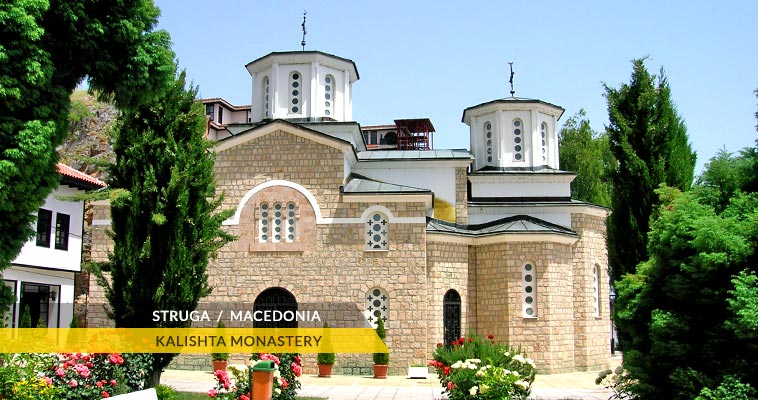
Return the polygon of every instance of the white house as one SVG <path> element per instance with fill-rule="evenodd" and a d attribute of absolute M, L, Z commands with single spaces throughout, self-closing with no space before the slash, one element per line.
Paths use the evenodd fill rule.
<path fill-rule="evenodd" d="M 15 302 L 4 316 L 5 326 L 16 327 L 25 306 L 29 305 L 33 328 L 38 326 L 39 322 L 48 327 L 68 327 L 72 319 L 74 298 L 74 274 L 81 272 L 82 245 L 84 210 L 84 202 L 66 200 L 64 196 L 70 196 L 85 191 L 105 187 L 105 183 L 58 162 L 58 172 L 60 176 L 60 186 L 51 193 L 38 211 L 35 229 L 36 234 L 23 247 L 17 258 L 12 261 L 11 267 L 2 273 L 3 283 L 11 289 L 15 296 Z"/>

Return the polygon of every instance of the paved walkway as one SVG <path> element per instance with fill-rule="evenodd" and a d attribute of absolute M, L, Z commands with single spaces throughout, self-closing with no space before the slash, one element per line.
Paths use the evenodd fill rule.
<path fill-rule="evenodd" d="M 410 379 L 399 376 L 391 376 L 387 379 L 375 379 L 371 377 L 334 375 L 330 378 L 319 378 L 314 375 L 304 375 L 300 378 L 301 388 L 298 395 L 303 396 L 327 398 L 331 400 L 437 400 L 446 399 L 442 395 L 442 389 L 434 375 L 430 373 L 429 379 Z M 606 400 L 611 396 L 611 392 L 594 384 L 598 372 L 579 372 L 574 373 L 547 375 L 537 375 L 532 392 L 532 399 L 539 400 Z M 205 393 L 215 385 L 212 372 L 168 370 L 162 374 L 161 383 L 171 386 L 179 391 Z"/>

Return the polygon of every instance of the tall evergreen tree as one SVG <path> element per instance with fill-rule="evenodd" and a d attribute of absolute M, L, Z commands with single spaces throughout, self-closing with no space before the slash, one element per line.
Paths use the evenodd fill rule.
<path fill-rule="evenodd" d="M 173 67 L 169 36 L 165 31 L 154 31 L 159 13 L 151 0 L 121 1 L 117 5 L 109 1 L 73 0 L 5 0 L 0 3 L 0 271 L 6 268 L 18 254 L 24 242 L 33 234 L 32 227 L 38 209 L 58 182 L 56 147 L 61 144 L 66 135 L 70 92 L 86 77 L 91 87 L 110 97 L 121 108 L 131 107 L 153 96 L 172 79 Z M 0 304 L 11 297 L 6 287 L 0 286 Z"/>
<path fill-rule="evenodd" d="M 196 101 L 197 88 L 185 89 L 185 73 L 181 72 L 171 88 L 159 99 L 134 111 L 124 113 L 117 124 L 114 141 L 115 162 L 110 168 L 111 211 L 113 250 L 105 267 L 95 272 L 99 283 L 104 287 L 116 327 L 148 328 L 159 327 L 172 328 L 189 326 L 191 321 L 152 321 L 152 310 L 195 310 L 199 299 L 210 293 L 206 270 L 210 257 L 232 237 L 221 229 L 222 221 L 231 216 L 231 211 L 216 212 L 222 198 L 215 195 L 214 158 L 210 150 L 210 142 L 205 139 L 205 119 L 202 105 Z M 154 354 L 153 383 L 158 384 L 161 371 L 173 358 L 174 354 Z"/>
<path fill-rule="evenodd" d="M 608 146 L 607 134 L 593 131 L 583 109 L 575 115 L 568 118 L 559 132 L 560 153 L 560 165 L 562 169 L 576 172 L 577 176 L 571 184 L 572 198 L 608 207 L 610 206 L 610 199 L 611 187 L 605 172 L 610 169 L 614 162 Z"/>
<path fill-rule="evenodd" d="M 688 189 L 692 185 L 696 156 L 690 146 L 684 123 L 677 113 L 671 97 L 671 91 L 662 69 L 659 76 L 651 75 L 644 66 L 644 59 L 632 60 L 633 68 L 630 83 L 621 85 L 618 89 L 604 85 L 609 115 L 608 137 L 611 151 L 618 164 L 609 173 L 612 186 L 611 207 L 612 211 L 608 223 L 608 244 L 610 277 L 614 283 L 628 273 L 634 273 L 638 263 L 648 259 L 646 247 L 651 214 L 658 202 L 655 190 L 662 184 L 682 190 Z"/>

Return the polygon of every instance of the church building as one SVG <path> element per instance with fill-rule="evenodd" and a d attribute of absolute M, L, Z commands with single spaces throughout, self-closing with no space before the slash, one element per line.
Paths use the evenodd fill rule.
<path fill-rule="evenodd" d="M 558 122 L 565 109 L 542 100 L 514 97 L 497 99 L 463 109 L 462 120 L 470 129 L 470 150 L 434 149 L 434 126 L 429 119 L 399 119 L 385 125 L 362 126 L 352 118 L 352 92 L 359 75 L 354 61 L 318 51 L 273 52 L 248 63 L 252 105 L 234 106 L 221 98 L 203 99 L 208 121 L 208 138 L 215 142 L 217 191 L 225 193 L 223 208 L 235 211 L 223 225 L 238 238 L 221 249 L 207 270 L 213 293 L 202 301 L 209 304 L 238 303 L 257 309 L 318 311 L 321 321 L 294 321 L 291 326 L 310 327 L 375 327 L 377 319 L 385 320 L 391 374 L 404 374 L 409 365 L 426 364 L 436 346 L 474 332 L 522 348 L 543 374 L 606 368 L 610 354 L 611 329 L 605 236 L 607 209 L 571 199 L 570 184 L 576 174 L 559 169 Z M 336 356 L 335 373 L 370 374 L 371 354 Z M 106 252 L 107 209 L 96 211 L 93 238 L 93 257 L 102 259 Z M 92 309 L 88 318 L 89 326 L 107 325 L 105 317 Z M 305 357 L 305 373 L 315 369 L 315 354 Z M 193 357 L 179 357 L 178 366 L 190 367 Z M 92 279 L 89 296 L 97 298 L 100 292 Z M 208 356 L 199 368 L 209 368 Z"/>

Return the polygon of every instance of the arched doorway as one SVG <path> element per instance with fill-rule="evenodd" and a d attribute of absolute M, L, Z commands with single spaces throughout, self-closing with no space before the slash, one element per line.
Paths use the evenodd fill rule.
<path fill-rule="evenodd" d="M 450 289 L 445 294 L 443 300 L 443 316 L 444 338 L 444 342 L 446 346 L 449 346 L 452 341 L 461 337 L 461 298 L 459 294 L 456 290 Z"/>
<path fill-rule="evenodd" d="M 297 328 L 298 324 L 294 314 L 298 309 L 298 305 L 294 295 L 287 290 L 280 287 L 273 287 L 265 290 L 257 296 L 254 303 L 254 314 L 257 318 L 262 319 L 265 314 L 255 313 L 255 312 L 260 311 L 264 312 L 269 311 L 278 311 L 278 313 L 269 313 L 270 318 L 264 320 L 253 320 L 253 328 Z M 286 320 L 281 317 L 288 311 L 292 311 L 292 316 L 291 320 Z M 275 316 L 280 316 L 279 320 L 273 320 Z"/>

